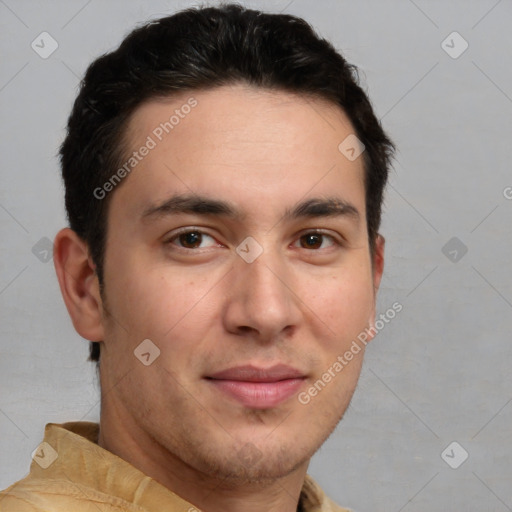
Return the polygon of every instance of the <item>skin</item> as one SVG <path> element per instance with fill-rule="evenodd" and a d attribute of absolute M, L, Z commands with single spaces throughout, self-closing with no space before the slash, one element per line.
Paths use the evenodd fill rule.
<path fill-rule="evenodd" d="M 245 363 L 265 368 L 281 362 L 299 369 L 306 376 L 298 392 L 309 389 L 375 318 L 375 300 L 383 269 L 384 238 L 377 236 L 375 255 L 370 254 L 366 222 L 362 156 L 351 162 L 338 151 L 338 144 L 354 131 L 346 116 L 335 104 L 292 94 L 235 85 L 146 102 L 133 113 L 126 136 L 134 149 L 139 148 L 155 128 L 193 95 L 199 104 L 162 139 L 112 193 L 104 267 L 104 294 L 100 296 L 98 280 L 86 244 L 67 228 L 56 236 L 54 258 L 63 296 L 77 331 L 87 340 L 102 341 L 100 370 L 102 393 L 99 445 L 124 459 L 199 508 L 210 512 L 295 511 L 309 461 L 339 422 L 350 401 L 360 373 L 363 350 L 305 406 L 295 395 L 274 407 L 258 409 L 245 406 L 215 388 L 204 376 Z M 194 194 L 228 202 L 239 212 L 239 217 L 185 213 L 143 216 L 175 194 Z M 350 203 L 359 214 L 289 218 L 284 215 L 303 200 L 333 198 Z M 254 238 L 264 251 L 253 263 L 246 263 L 235 250 L 248 235 Z M 148 338 L 160 349 L 160 356 L 147 367 L 134 356 L 135 348 Z M 180 228 L 194 228 L 205 233 L 195 247 L 187 237 L 176 237 Z M 243 460 L 248 449 L 257 455 L 251 464 Z M 319 229 L 324 236 L 308 238 Z"/>

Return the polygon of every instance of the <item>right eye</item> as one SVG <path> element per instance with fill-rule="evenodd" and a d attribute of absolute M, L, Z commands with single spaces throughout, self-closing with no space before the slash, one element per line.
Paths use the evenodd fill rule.
<path fill-rule="evenodd" d="M 178 247 L 191 250 L 216 246 L 218 244 L 213 237 L 196 229 L 188 229 L 190 230 L 182 231 L 166 241 L 167 244 L 177 245 Z"/>

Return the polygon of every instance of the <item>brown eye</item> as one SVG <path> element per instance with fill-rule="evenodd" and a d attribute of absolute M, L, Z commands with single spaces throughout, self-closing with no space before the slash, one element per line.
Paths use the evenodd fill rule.
<path fill-rule="evenodd" d="M 323 240 L 323 235 L 314 233 L 304 235 L 300 237 L 300 244 L 302 248 L 309 249 L 318 249 L 322 246 Z"/>
<path fill-rule="evenodd" d="M 299 247 L 304 249 L 315 250 L 322 250 L 331 248 L 334 246 L 339 246 L 343 245 L 333 236 L 322 232 L 314 231 L 306 233 L 299 237 L 294 244 L 296 248 Z"/>
<path fill-rule="evenodd" d="M 187 251 L 194 251 L 194 252 L 206 249 L 210 249 L 220 246 L 216 239 L 212 236 L 198 229 L 189 228 L 188 230 L 182 230 L 164 242 L 165 244 L 172 249 L 179 249 Z"/>
<path fill-rule="evenodd" d="M 199 247 L 201 245 L 203 237 L 202 233 L 198 232 L 188 232 L 182 234 L 178 236 L 178 240 L 180 245 L 185 248 L 191 249 Z"/>
<path fill-rule="evenodd" d="M 209 235 L 202 230 L 190 227 L 189 229 L 185 229 L 164 241 L 164 243 L 168 249 L 174 251 L 191 256 L 196 253 L 199 255 L 208 252 L 217 247 L 223 247 L 212 235 Z"/>

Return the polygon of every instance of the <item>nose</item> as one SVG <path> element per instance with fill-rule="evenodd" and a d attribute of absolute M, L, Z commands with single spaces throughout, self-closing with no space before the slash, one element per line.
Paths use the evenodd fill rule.
<path fill-rule="evenodd" d="M 280 255 L 264 252 L 260 257 L 251 263 L 247 263 L 241 258 L 236 261 L 232 274 L 232 282 L 227 293 L 227 299 L 223 313 L 225 327 L 229 332 L 254 338 L 261 342 L 271 342 L 290 334 L 296 330 L 302 318 L 300 304 L 300 298 L 294 293 L 292 273 Z"/>

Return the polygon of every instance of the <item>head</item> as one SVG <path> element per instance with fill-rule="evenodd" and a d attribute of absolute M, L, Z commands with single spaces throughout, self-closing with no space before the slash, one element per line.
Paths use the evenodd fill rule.
<path fill-rule="evenodd" d="M 378 233 L 384 191 L 393 148 L 357 79 L 356 70 L 328 42 L 318 37 L 307 23 L 293 16 L 267 14 L 230 5 L 216 8 L 190 9 L 146 24 L 129 34 L 118 49 L 94 61 L 87 71 L 69 119 L 68 132 L 60 153 L 70 228 L 57 235 L 55 261 L 65 301 L 77 331 L 91 342 L 91 360 L 100 361 L 104 408 L 115 409 L 127 425 L 198 470 L 270 478 L 289 471 L 311 456 L 337 424 L 349 403 L 359 375 L 364 347 L 338 372 L 332 367 L 362 331 L 371 326 L 375 312 L 375 296 L 382 275 L 384 240 Z M 247 364 L 268 368 L 276 363 L 295 367 L 300 380 L 293 396 L 273 405 L 243 404 L 211 377 L 226 369 Z M 249 439 L 264 457 L 250 468 L 232 463 L 227 448 L 242 449 Z M 329 383 L 306 404 L 296 398 L 329 372 Z M 348 158 L 342 142 L 355 144 L 356 158 Z M 146 364 L 135 356 L 143 339 Z"/>

